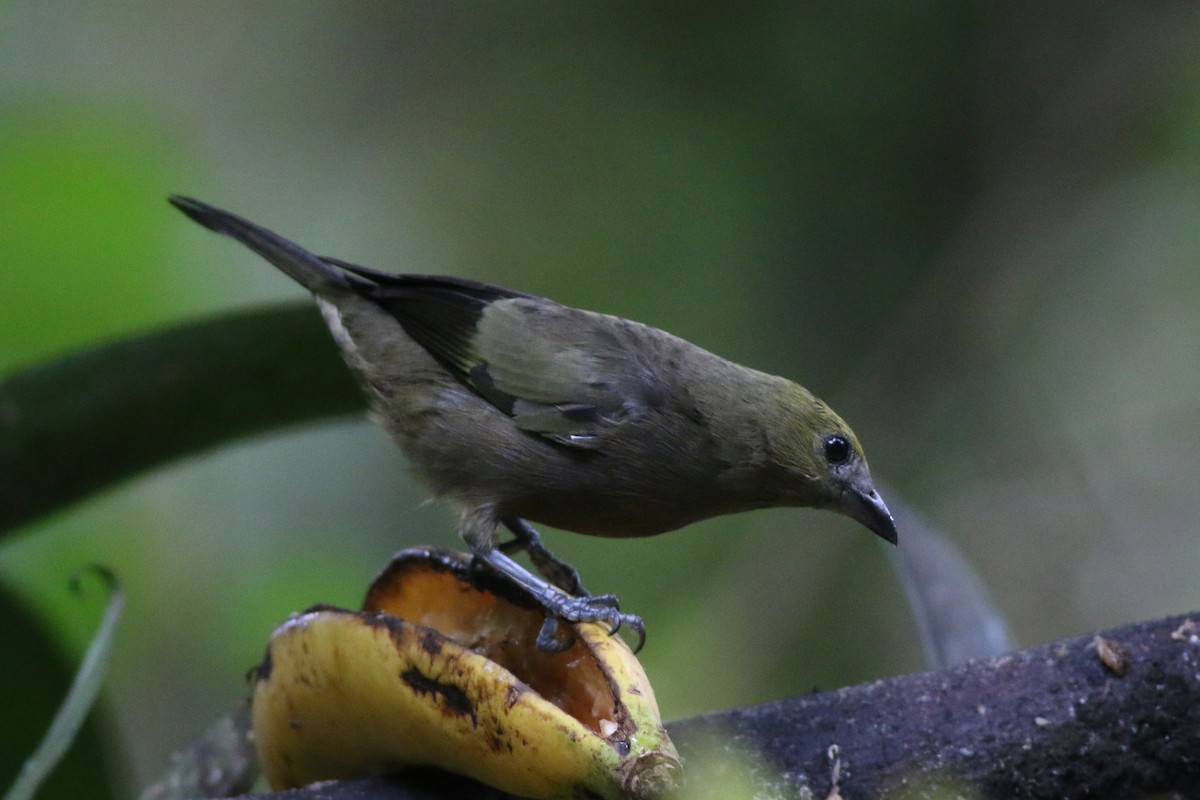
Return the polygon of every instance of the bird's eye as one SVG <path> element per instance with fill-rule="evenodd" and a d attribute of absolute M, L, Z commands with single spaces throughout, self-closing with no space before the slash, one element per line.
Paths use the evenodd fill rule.
<path fill-rule="evenodd" d="M 846 462 L 850 457 L 852 453 L 852 448 L 848 440 L 843 436 L 839 434 L 834 434 L 824 438 L 824 454 L 826 459 L 830 464 L 839 465 Z"/>

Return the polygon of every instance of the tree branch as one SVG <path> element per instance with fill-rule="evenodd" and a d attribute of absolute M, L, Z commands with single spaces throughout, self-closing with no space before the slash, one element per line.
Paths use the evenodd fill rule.
<path fill-rule="evenodd" d="M 700 773 L 720 749 L 758 755 L 762 794 L 828 797 L 835 788 L 845 800 L 894 796 L 921 797 L 926 792 L 974 793 L 981 798 L 1119 798 L 1171 792 L 1183 797 L 1200 797 L 1200 615 L 1196 614 L 1137 624 L 1093 636 L 1080 636 L 990 660 L 689 719 L 667 726 L 688 764 L 684 775 Z M 422 769 L 387 778 L 337 782 L 287 792 L 254 795 L 255 800 L 494 800 L 507 796 L 466 779 Z"/>

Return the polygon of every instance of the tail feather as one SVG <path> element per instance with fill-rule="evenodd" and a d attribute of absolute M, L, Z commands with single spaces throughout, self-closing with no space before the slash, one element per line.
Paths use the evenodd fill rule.
<path fill-rule="evenodd" d="M 191 219 L 215 232 L 229 236 L 250 248 L 314 294 L 323 294 L 332 289 L 344 290 L 351 287 L 346 275 L 337 268 L 296 244 L 239 216 L 214 207 L 194 199 L 180 196 L 171 196 L 168 201 Z"/>

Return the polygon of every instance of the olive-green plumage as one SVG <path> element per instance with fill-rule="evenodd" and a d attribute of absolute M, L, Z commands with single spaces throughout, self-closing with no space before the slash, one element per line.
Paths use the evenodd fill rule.
<path fill-rule="evenodd" d="M 455 278 L 388 274 L 314 255 L 248 221 L 188 198 L 172 198 L 173 203 L 198 223 L 243 242 L 312 292 L 347 361 L 366 389 L 374 419 L 386 429 L 439 496 L 456 504 L 463 513 L 461 533 L 479 556 L 495 551 L 497 524 L 528 519 L 571 531 L 602 536 L 645 536 L 672 530 L 700 519 L 762 507 L 805 505 L 847 514 L 890 542 L 897 538 L 893 520 L 872 485 L 868 467 L 854 433 L 827 405 L 793 382 L 733 363 L 664 331 L 621 318 L 564 306 L 547 299 L 483 283 Z"/>

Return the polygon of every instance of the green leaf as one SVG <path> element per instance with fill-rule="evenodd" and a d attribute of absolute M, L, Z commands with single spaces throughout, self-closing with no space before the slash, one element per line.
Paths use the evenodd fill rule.
<path fill-rule="evenodd" d="M 901 545 L 889 553 L 893 569 L 903 588 L 923 648 L 927 669 L 939 669 L 975 660 L 993 658 L 1014 649 L 1004 616 L 993 601 L 983 580 L 952 541 L 896 497 L 896 493 L 888 493 L 902 538 Z"/>
<path fill-rule="evenodd" d="M 339 356 L 314 306 L 305 304 L 227 315 L 105 345 L 14 373 L 0 382 L 0 534 L 173 459 L 207 450 L 235 439 L 315 419 L 362 410 L 365 401 Z"/>
<path fill-rule="evenodd" d="M 0 726 L 0 787 L 10 786 L 27 758 L 34 750 L 66 694 L 71 681 L 71 670 L 47 631 L 22 603 L 4 587 L 0 585 L 0 640 L 6 643 L 0 650 L 0 706 L 3 710 L 3 722 Z M 80 800 L 104 800 L 114 797 L 106 765 L 113 752 L 101 744 L 113 737 L 104 735 L 94 712 L 64 760 L 44 784 L 40 797 Z"/>
<path fill-rule="evenodd" d="M 116 626 L 124 606 L 124 596 L 113 574 L 105 568 L 93 566 L 89 571 L 99 576 L 104 582 L 108 591 L 108 600 L 103 617 L 74 678 L 45 735 L 37 747 L 23 764 L 16 780 L 4 796 L 4 800 L 31 800 L 70 749 L 98 698 L 107 672 Z M 80 590 L 80 579 L 78 575 L 72 582 L 72 588 L 78 594 Z"/>

